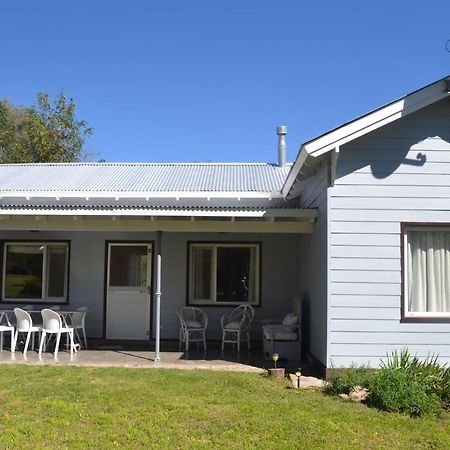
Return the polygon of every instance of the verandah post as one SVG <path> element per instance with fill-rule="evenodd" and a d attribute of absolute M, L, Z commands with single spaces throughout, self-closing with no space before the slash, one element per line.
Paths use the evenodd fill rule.
<path fill-rule="evenodd" d="M 160 359 L 160 311 L 161 289 L 161 277 L 162 255 L 162 231 L 156 231 L 156 280 L 155 303 L 155 356 L 154 361 L 159 363 Z"/>

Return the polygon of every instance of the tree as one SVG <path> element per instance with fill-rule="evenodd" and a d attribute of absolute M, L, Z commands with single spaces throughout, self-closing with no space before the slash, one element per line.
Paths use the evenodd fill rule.
<path fill-rule="evenodd" d="M 84 120 L 77 120 L 75 116 L 76 108 L 74 99 L 68 99 L 64 93 L 58 94 L 52 103 L 48 94 L 37 93 L 36 105 L 28 107 L 18 107 L 13 105 L 7 100 L 0 100 L 0 163 L 76 162 L 86 158 L 86 152 L 84 148 L 85 141 L 93 132 Z"/>

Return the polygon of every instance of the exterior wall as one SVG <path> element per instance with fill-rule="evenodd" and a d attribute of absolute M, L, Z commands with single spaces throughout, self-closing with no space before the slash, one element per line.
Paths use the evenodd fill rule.
<path fill-rule="evenodd" d="M 305 188 L 300 198 L 302 207 L 313 207 L 318 208 L 318 215 L 313 234 L 302 235 L 300 239 L 299 248 L 300 259 L 299 264 L 299 288 L 303 301 L 302 326 L 306 328 L 303 338 L 306 342 L 305 348 L 326 367 L 327 357 L 327 189 L 329 177 L 328 160 L 324 160 L 313 174 L 303 181 Z"/>
<path fill-rule="evenodd" d="M 427 108 L 344 146 L 340 150 L 335 186 L 330 189 L 330 334 L 328 366 L 342 367 L 355 363 L 376 366 L 386 354 L 406 346 L 414 353 L 425 357 L 430 351 L 440 354 L 443 362 L 450 363 L 450 321 L 413 323 L 401 320 L 401 258 L 400 235 L 401 222 L 450 222 L 450 104 L 445 101 Z"/>
<path fill-rule="evenodd" d="M 261 271 L 262 307 L 256 307 L 256 316 L 253 328 L 254 338 L 260 339 L 261 333 L 260 320 L 266 318 L 281 318 L 291 310 L 292 299 L 298 292 L 298 236 L 277 234 L 185 233 L 163 233 L 162 289 L 161 308 L 161 335 L 163 339 L 178 339 L 178 328 L 176 313 L 186 302 L 187 250 L 187 242 L 191 240 L 200 241 L 260 241 L 262 245 L 262 266 Z M 128 240 L 146 241 L 155 240 L 155 233 L 99 231 L 0 231 L 0 240 L 34 240 L 59 239 L 70 240 L 69 305 L 73 307 L 87 306 L 89 310 L 87 317 L 87 333 L 90 338 L 103 338 L 104 310 L 105 244 L 108 240 Z M 229 312 L 235 307 L 202 307 L 209 316 L 208 339 L 220 339 L 220 316 Z M 15 304 L 7 303 L 0 303 L 0 307 L 12 308 Z"/>

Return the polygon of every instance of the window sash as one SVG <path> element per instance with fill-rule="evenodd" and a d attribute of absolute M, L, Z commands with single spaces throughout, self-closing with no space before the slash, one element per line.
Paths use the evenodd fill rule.
<path fill-rule="evenodd" d="M 195 305 L 237 305 L 243 303 L 253 305 L 259 305 L 260 301 L 260 244 L 256 243 L 252 244 L 248 243 L 189 243 L 189 263 L 188 267 L 189 271 L 188 276 L 189 285 L 188 294 L 188 303 Z M 217 284 L 218 262 L 217 252 L 221 248 L 248 248 L 252 250 L 250 253 L 250 267 L 249 272 L 253 279 L 249 281 L 250 287 L 250 292 L 253 293 L 253 297 L 247 301 L 219 301 L 217 298 Z M 195 249 L 211 250 L 210 298 L 194 298 L 196 277 L 194 264 L 196 259 L 194 257 Z"/>
<path fill-rule="evenodd" d="M 410 226 L 405 229 L 403 241 L 404 278 L 403 276 L 404 288 L 403 294 L 404 300 L 404 316 L 411 318 L 450 318 L 450 227 L 444 227 Z M 411 291 L 415 285 L 415 292 Z M 418 288 L 422 292 L 417 292 Z"/>
<path fill-rule="evenodd" d="M 3 249 L 3 265 L 2 276 L 3 280 L 2 287 L 2 301 L 8 302 L 19 303 L 27 302 L 32 303 L 46 302 L 49 303 L 57 303 L 67 301 L 68 279 L 69 251 L 69 246 L 67 242 L 38 242 L 34 241 L 30 242 L 16 241 L 18 242 L 5 242 Z M 7 297 L 6 287 L 8 255 L 10 255 L 9 250 L 15 247 L 17 249 L 29 247 L 42 247 L 42 253 L 40 289 L 41 293 L 39 297 Z M 53 296 L 49 295 L 49 288 L 51 272 L 49 267 L 51 258 L 50 253 L 54 250 L 59 248 L 64 249 L 64 266 L 63 271 L 64 275 L 63 292 L 63 296 Z"/>

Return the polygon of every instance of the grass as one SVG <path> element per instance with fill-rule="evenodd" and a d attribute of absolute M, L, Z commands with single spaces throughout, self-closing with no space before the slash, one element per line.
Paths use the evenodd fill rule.
<path fill-rule="evenodd" d="M 0 449 L 89 448 L 105 449 L 116 448 L 228 448 L 356 448 L 450 448 L 450 415 L 445 415 L 440 418 L 426 417 L 415 420 L 402 415 L 380 412 L 360 404 L 355 404 L 324 396 L 321 392 L 290 389 L 288 382 L 276 382 L 257 374 L 196 371 L 28 366 L 0 366 Z"/>

